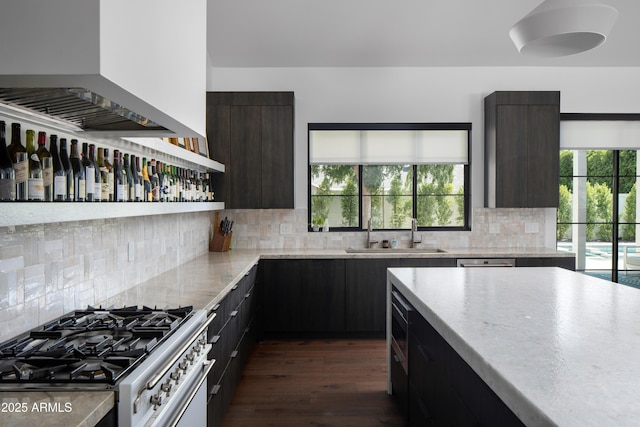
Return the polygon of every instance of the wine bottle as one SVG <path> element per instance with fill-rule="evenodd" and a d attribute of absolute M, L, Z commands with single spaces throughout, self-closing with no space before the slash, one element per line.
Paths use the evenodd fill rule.
<path fill-rule="evenodd" d="M 158 178 L 158 200 L 161 202 L 165 202 L 164 183 L 163 165 L 161 161 L 156 161 L 156 171 Z"/>
<path fill-rule="evenodd" d="M 86 191 L 86 186 L 85 169 L 80 159 L 78 148 L 78 141 L 75 139 L 71 139 L 71 147 L 70 160 L 73 172 L 74 177 L 74 181 L 75 201 L 81 202 L 85 201 Z"/>
<path fill-rule="evenodd" d="M 53 176 L 53 201 L 63 201 L 67 199 L 67 179 L 58 148 L 57 141 L 57 135 L 53 134 L 50 137 L 49 150 L 52 158 Z"/>
<path fill-rule="evenodd" d="M 26 131 L 26 147 L 29 159 L 28 165 L 29 171 L 27 196 L 28 194 L 28 200 L 39 201 L 44 201 L 44 195 L 43 173 L 40 161 L 36 152 L 34 143 L 35 131 L 30 129 Z"/>
<path fill-rule="evenodd" d="M 115 172 L 114 164 L 110 162 L 109 157 L 109 149 L 104 148 L 104 164 L 108 171 L 108 185 L 109 191 L 108 189 L 109 194 L 108 199 L 110 201 L 115 201 L 115 180 L 114 176 Z"/>
<path fill-rule="evenodd" d="M 179 202 L 183 202 L 185 201 L 184 182 L 182 175 L 182 169 L 181 167 L 177 167 L 177 171 L 178 189 L 178 200 Z"/>
<path fill-rule="evenodd" d="M 170 173 L 171 178 L 170 182 L 170 186 L 171 200 L 174 202 L 178 201 L 177 184 L 176 170 L 176 166 L 171 164 L 170 168 L 171 172 Z"/>
<path fill-rule="evenodd" d="M 38 133 L 38 147 L 36 153 L 39 159 L 42 172 L 43 183 L 44 201 L 53 201 L 53 165 L 51 159 L 51 154 L 46 147 L 46 133 L 42 131 Z"/>
<path fill-rule="evenodd" d="M 135 168 L 133 172 L 136 177 L 135 200 L 135 201 L 140 202 L 145 200 L 143 196 L 144 187 L 140 164 L 140 157 L 135 155 Z"/>
<path fill-rule="evenodd" d="M 0 200 L 5 201 L 14 201 L 16 188 L 15 183 L 15 173 L 6 143 L 6 124 L 4 121 L 0 121 Z"/>
<path fill-rule="evenodd" d="M 126 178 L 125 174 L 123 170 L 122 155 L 118 150 L 114 150 L 114 163 L 115 171 L 114 175 L 115 185 L 115 200 L 118 202 L 126 202 L 128 193 L 127 192 L 127 185 Z"/>
<path fill-rule="evenodd" d="M 85 201 L 90 202 L 94 201 L 95 195 L 95 171 L 94 164 L 90 161 L 88 152 L 89 144 L 85 142 L 82 145 L 82 151 L 81 162 L 84 168 L 85 178 Z"/>
<path fill-rule="evenodd" d="M 193 190 L 192 185 L 192 183 L 190 175 L 190 171 L 187 169 L 185 169 L 185 184 L 186 188 L 187 200 L 189 202 L 193 200 L 192 197 Z"/>
<path fill-rule="evenodd" d="M 143 157 L 142 164 L 142 170 L 144 194 L 144 201 L 152 201 L 151 185 L 149 175 L 149 169 L 146 158 Z"/>
<path fill-rule="evenodd" d="M 131 202 L 135 201 L 135 181 L 130 164 L 129 154 L 124 154 L 124 161 L 123 166 L 126 179 L 127 195 L 127 201 Z"/>
<path fill-rule="evenodd" d="M 157 202 L 159 199 L 159 195 L 158 193 L 159 189 L 159 185 L 155 159 L 150 159 L 150 171 L 149 178 L 151 183 L 152 201 Z"/>
<path fill-rule="evenodd" d="M 67 138 L 60 138 L 60 158 L 65 175 L 66 181 L 66 201 L 75 201 L 75 182 L 73 169 L 71 163 L 69 159 L 69 155 L 67 149 Z"/>
<path fill-rule="evenodd" d="M 94 178 L 94 182 L 93 201 L 97 202 L 101 202 L 101 176 L 99 168 L 97 164 L 96 151 L 96 146 L 93 144 L 89 144 L 89 160 L 92 165 L 93 174 Z"/>
<path fill-rule="evenodd" d="M 12 123 L 11 130 L 12 128 L 11 143 L 8 148 L 9 154 L 13 163 L 15 181 L 16 185 L 16 200 L 22 201 L 27 200 L 28 186 L 28 177 L 29 173 L 28 164 L 28 154 L 26 148 L 22 145 L 21 138 L 21 125 L 18 123 Z"/>
<path fill-rule="evenodd" d="M 100 178 L 100 197 L 101 201 L 111 201 L 109 195 L 109 173 L 108 169 L 105 164 L 104 155 L 104 148 L 100 147 L 98 148 L 97 165 L 98 169 Z"/>

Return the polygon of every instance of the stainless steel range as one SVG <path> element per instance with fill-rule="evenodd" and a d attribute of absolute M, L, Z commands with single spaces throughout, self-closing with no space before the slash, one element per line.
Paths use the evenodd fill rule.
<path fill-rule="evenodd" d="M 207 342 L 207 327 L 214 316 L 207 318 L 206 311 L 185 307 L 174 309 L 160 309 L 134 306 L 130 307 L 105 309 L 91 307 L 68 314 L 0 345 L 0 390 L 56 390 L 65 389 L 98 390 L 115 390 L 117 402 L 116 406 L 118 425 L 124 427 L 134 426 L 201 425 L 206 424 L 206 377 L 214 361 L 206 359 L 211 347 Z"/>

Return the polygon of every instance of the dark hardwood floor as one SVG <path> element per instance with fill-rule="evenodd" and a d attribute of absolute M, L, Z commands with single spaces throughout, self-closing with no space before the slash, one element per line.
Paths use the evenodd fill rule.
<path fill-rule="evenodd" d="M 280 427 L 307 426 L 403 426 L 403 419 L 391 397 L 386 392 L 386 364 L 385 339 L 341 339 L 319 340 L 268 340 L 257 344 L 250 357 L 223 423 L 223 427 L 276 426 Z"/>

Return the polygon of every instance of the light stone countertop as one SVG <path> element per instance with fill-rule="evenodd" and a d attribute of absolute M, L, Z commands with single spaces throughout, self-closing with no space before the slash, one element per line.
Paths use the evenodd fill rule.
<path fill-rule="evenodd" d="M 573 256 L 573 254 L 546 249 L 473 249 L 450 249 L 445 253 L 412 253 L 400 252 L 390 249 L 382 253 L 348 253 L 343 249 L 289 249 L 267 250 L 233 250 L 222 253 L 209 252 L 103 301 L 96 301 L 96 305 L 120 307 L 130 305 L 143 305 L 160 307 L 193 306 L 196 310 L 201 309 L 210 310 L 225 296 L 260 259 L 303 259 L 307 258 L 328 259 L 342 258 L 349 259 L 401 257 L 406 258 L 509 257 L 526 257 Z M 85 420 L 97 421 L 114 406 L 114 393 L 109 391 L 72 394 L 67 396 L 66 392 L 55 392 L 55 399 L 47 393 L 38 397 L 39 392 L 1 392 L 0 398 L 29 402 L 33 399 L 40 399 L 44 402 L 67 401 L 73 396 L 73 418 L 65 418 L 64 426 L 78 426 L 93 425 Z M 29 418 L 15 414 L 11 426 L 34 425 L 44 420 L 39 413 L 31 413 Z"/>
<path fill-rule="evenodd" d="M 186 306 L 193 305 L 195 309 L 204 309 L 209 310 L 224 297 L 235 284 L 261 259 L 303 259 L 307 258 L 328 259 L 345 258 L 343 259 L 384 258 L 394 257 L 401 258 L 444 258 L 479 257 L 574 257 L 574 253 L 562 252 L 544 248 L 529 248 L 527 249 L 450 249 L 443 253 L 409 253 L 388 249 L 388 251 L 371 253 L 348 253 L 343 249 L 282 249 L 260 250 L 233 250 L 226 252 L 209 252 L 106 300 L 97 302 L 105 306 L 143 305 L 163 307 Z"/>
<path fill-rule="evenodd" d="M 17 392 L 1 391 L 0 396 L 0 403 L 1 407 L 0 424 L 4 427 L 35 427 L 39 426 L 54 427 L 93 427 L 113 408 L 115 397 L 113 391 L 94 391 L 90 392 L 72 391 L 59 391 L 51 392 L 41 391 Z"/>
<path fill-rule="evenodd" d="M 640 290 L 555 267 L 530 268 L 431 268 L 427 269 L 395 268 L 389 270 L 388 277 L 423 316 L 445 339 L 527 426 L 637 426 L 640 419 L 640 357 Z"/>

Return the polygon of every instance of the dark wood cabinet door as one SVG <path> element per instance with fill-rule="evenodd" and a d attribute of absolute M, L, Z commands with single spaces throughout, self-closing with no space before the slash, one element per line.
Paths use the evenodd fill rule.
<path fill-rule="evenodd" d="M 560 267 L 568 270 L 575 271 L 575 257 L 539 257 L 533 258 L 534 257 L 529 257 L 525 258 L 516 258 L 516 267 Z"/>
<path fill-rule="evenodd" d="M 262 165 L 262 208 L 294 208 L 293 169 L 293 106 L 264 106 L 262 110 L 262 143 L 261 147 Z"/>
<path fill-rule="evenodd" d="M 239 209 L 251 209 L 260 208 L 262 185 L 262 169 L 261 142 L 262 120 L 261 107 L 251 106 L 231 106 L 230 111 L 230 125 L 231 129 L 230 146 L 230 161 L 229 170 L 224 173 L 229 173 L 231 186 L 229 199 L 231 207 Z"/>
<path fill-rule="evenodd" d="M 224 201 L 227 208 L 244 209 L 273 208 L 294 208 L 293 146 L 294 110 L 294 92 L 207 92 L 207 135 L 211 157 L 225 165 L 225 174 L 215 174 L 213 187 L 216 201 Z"/>
<path fill-rule="evenodd" d="M 524 207 L 528 206 L 527 197 L 528 179 L 527 156 L 527 124 L 528 109 L 527 105 L 498 105 L 497 110 L 497 128 L 496 135 L 498 141 L 496 145 L 496 207 Z"/>
<path fill-rule="evenodd" d="M 387 269 L 395 267 L 455 267 L 457 261 L 452 258 L 378 258 L 374 259 L 346 259 L 346 331 L 360 333 L 375 336 L 384 336 L 386 329 L 386 301 Z"/>
<path fill-rule="evenodd" d="M 264 333 L 341 332 L 345 330 L 345 260 L 330 260 L 307 259 L 303 260 L 261 260 L 264 305 L 263 303 Z"/>
<path fill-rule="evenodd" d="M 207 98 L 206 126 L 210 157 L 223 164 L 228 169 L 232 168 L 230 156 L 230 106 L 208 104 L 213 100 L 208 93 Z M 214 197 L 216 201 L 222 201 L 229 202 L 230 188 L 230 182 L 229 174 L 225 173 L 218 173 L 214 175 L 213 186 Z"/>
<path fill-rule="evenodd" d="M 386 280 L 387 268 L 394 266 L 399 266 L 398 260 L 382 259 L 354 259 L 346 260 L 346 327 L 347 331 L 367 333 L 377 333 L 383 336 L 386 329 Z"/>
<path fill-rule="evenodd" d="M 558 189 L 559 183 L 559 106 L 553 105 L 533 105 L 528 107 L 527 116 L 527 157 L 528 179 L 527 188 L 528 206 L 535 207 L 558 207 L 559 195 Z"/>
<path fill-rule="evenodd" d="M 485 98 L 485 206 L 490 207 L 518 208 L 539 207 L 558 207 L 559 159 L 560 93 L 552 91 L 528 92 L 502 92 L 498 91 Z"/>

